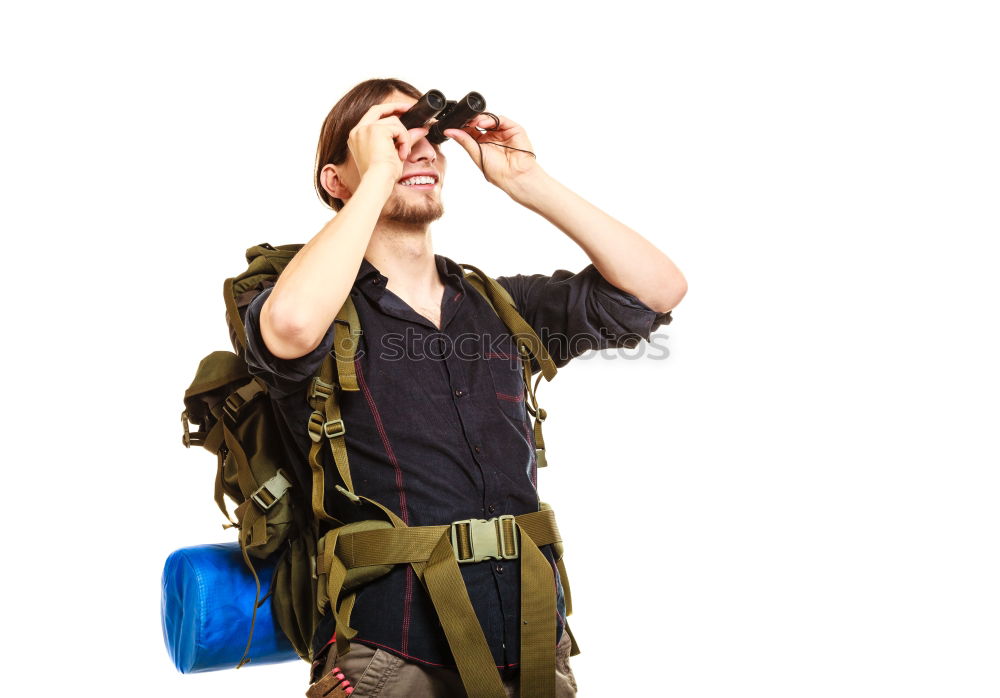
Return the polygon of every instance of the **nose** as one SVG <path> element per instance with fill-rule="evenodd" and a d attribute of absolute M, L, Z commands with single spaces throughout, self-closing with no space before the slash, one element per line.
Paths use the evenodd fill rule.
<path fill-rule="evenodd" d="M 431 163 L 437 162 L 437 152 L 427 139 L 426 134 L 413 142 L 410 151 L 409 160 L 415 162 L 421 160 L 426 160 Z M 419 132 L 426 131 L 426 129 L 412 129 L 411 134 L 415 131 Z"/>

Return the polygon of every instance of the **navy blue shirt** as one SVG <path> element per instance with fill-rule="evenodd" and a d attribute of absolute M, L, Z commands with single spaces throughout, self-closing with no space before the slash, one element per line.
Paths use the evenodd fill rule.
<path fill-rule="evenodd" d="M 364 258 L 350 293 L 356 307 L 363 332 L 354 362 L 360 390 L 340 393 L 346 445 L 355 492 L 385 505 L 411 526 L 438 525 L 461 520 L 538 511 L 536 446 L 528 413 L 521 360 L 507 328 L 453 260 L 435 254 L 436 268 L 446 288 L 441 301 L 440 330 L 386 287 L 387 278 Z M 512 296 L 520 313 L 545 343 L 558 368 L 587 350 L 634 345 L 671 320 L 670 313 L 657 313 L 636 298 L 608 283 L 591 263 L 581 271 L 494 277 Z M 359 590 L 351 621 L 357 641 L 383 648 L 408 659 L 449 667 L 455 664 L 430 599 L 409 565 L 396 565 L 393 571 Z M 283 425 L 283 439 L 297 483 L 310 486 L 307 421 L 312 411 L 306 398 L 311 379 L 333 345 L 333 325 L 317 348 L 303 357 L 287 361 L 271 355 L 260 336 L 259 310 L 271 291 L 267 288 L 249 304 L 245 317 L 250 371 L 266 384 Z M 471 601 L 499 669 L 517 667 L 519 652 L 519 559 L 460 564 Z M 339 481 L 329 447 L 321 449 L 326 478 L 326 510 L 344 521 L 358 518 L 353 505 L 333 488 Z M 332 613 L 327 613 L 312 642 L 318 651 L 332 636 Z M 566 621 L 562 587 L 555 565 L 559 639 Z M 553 563 L 552 546 L 542 546 L 542 553 Z"/>

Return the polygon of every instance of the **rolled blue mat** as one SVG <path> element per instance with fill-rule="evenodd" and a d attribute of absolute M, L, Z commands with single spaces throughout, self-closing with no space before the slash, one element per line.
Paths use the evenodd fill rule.
<path fill-rule="evenodd" d="M 165 643 L 173 663 L 182 674 L 235 668 L 243 655 L 249 634 L 256 591 L 254 578 L 245 564 L 238 542 L 219 544 L 208 544 L 179 549 L 169 555 L 165 563 L 162 578 L 161 616 Z M 249 666 L 299 660 L 298 656 L 273 617 L 269 597 L 257 611 L 252 642 L 248 656 L 251 660 Z M 261 583 L 261 597 L 267 594 L 277 559 L 277 555 L 264 561 L 251 557 Z"/>

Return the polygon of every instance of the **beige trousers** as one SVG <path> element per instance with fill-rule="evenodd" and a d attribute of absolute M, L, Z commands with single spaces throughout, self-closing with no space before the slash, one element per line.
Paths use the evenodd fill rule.
<path fill-rule="evenodd" d="M 354 689 L 351 698 L 463 698 L 467 695 L 455 668 L 435 667 L 409 661 L 385 650 L 354 642 L 349 653 L 338 659 L 335 647 L 331 647 L 319 677 L 306 692 L 307 698 L 339 698 L 344 695 L 341 683 L 331 672 L 336 666 Z M 573 698 L 577 691 L 576 682 L 569 664 L 571 643 L 568 632 L 564 632 L 556 651 L 556 698 Z M 516 675 L 504 683 L 508 698 L 519 698 L 518 683 L 519 679 Z"/>

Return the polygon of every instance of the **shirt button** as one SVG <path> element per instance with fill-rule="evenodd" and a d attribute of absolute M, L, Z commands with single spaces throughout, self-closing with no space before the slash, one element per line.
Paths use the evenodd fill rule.
<path fill-rule="evenodd" d="M 503 574 L 504 570 L 503 566 L 499 564 L 497 566 L 496 564 L 496 569 L 497 573 L 502 574 Z"/>
<path fill-rule="evenodd" d="M 464 393 L 465 392 L 461 389 L 456 389 L 455 388 L 454 393 L 457 397 L 461 397 Z"/>
<path fill-rule="evenodd" d="M 490 513 L 494 513 L 495 511 L 495 506 L 491 504 L 488 507 L 489 514 Z"/>
<path fill-rule="evenodd" d="M 480 453 L 481 449 L 480 446 L 476 445 L 474 446 L 474 450 L 476 453 Z M 492 507 L 490 510 L 492 511 Z"/>

